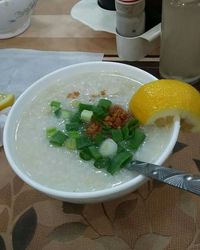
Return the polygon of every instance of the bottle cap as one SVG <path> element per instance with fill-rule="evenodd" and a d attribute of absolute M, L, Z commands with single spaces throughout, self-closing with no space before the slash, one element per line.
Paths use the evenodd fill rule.
<path fill-rule="evenodd" d="M 98 0 L 98 5 L 102 8 L 108 10 L 115 10 L 115 0 Z"/>
<path fill-rule="evenodd" d="M 115 4 L 117 12 L 117 14 L 120 13 L 127 16 L 131 15 L 132 16 L 136 16 L 140 14 L 144 11 L 145 7 L 145 0 L 115 0 Z"/>
<path fill-rule="evenodd" d="M 144 2 L 144 0 L 117 0 L 118 2 L 125 3 L 133 3 L 134 4 L 135 3 L 136 4 L 140 2 Z"/>

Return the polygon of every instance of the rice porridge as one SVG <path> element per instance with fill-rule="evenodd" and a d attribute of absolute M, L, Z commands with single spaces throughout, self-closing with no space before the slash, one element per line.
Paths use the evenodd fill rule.
<path fill-rule="evenodd" d="M 49 144 L 45 136 L 45 128 L 58 126 L 62 129 L 63 123 L 57 124 L 57 119 L 51 115 L 49 104 L 52 100 L 59 100 L 65 108 L 72 109 L 74 104 L 74 99 L 84 103 L 96 103 L 100 98 L 99 93 L 104 92 L 105 96 L 115 104 L 119 104 L 128 110 L 128 103 L 132 95 L 141 84 L 134 80 L 115 73 L 99 73 L 91 72 L 71 77 L 64 81 L 59 81 L 54 83 L 50 83 L 49 86 L 33 99 L 27 107 L 18 124 L 15 136 L 16 140 L 16 148 L 18 165 L 25 171 L 27 175 L 37 182 L 49 187 L 57 190 L 77 192 L 83 192 L 100 190 L 119 185 L 130 180 L 136 176 L 136 173 L 123 169 L 118 173 L 113 176 L 103 170 L 98 169 L 93 166 L 91 162 L 80 160 L 78 153 L 74 151 L 70 151 L 63 147 L 54 147 Z M 148 126 L 144 127 L 146 138 L 139 150 L 135 153 L 135 158 L 146 161 L 153 162 L 165 148 L 164 147 L 169 140 L 169 131 L 173 128 L 169 125 L 163 128 L 159 128 L 155 126 Z M 75 91 L 81 92 L 77 99 L 67 98 L 68 94 Z"/>

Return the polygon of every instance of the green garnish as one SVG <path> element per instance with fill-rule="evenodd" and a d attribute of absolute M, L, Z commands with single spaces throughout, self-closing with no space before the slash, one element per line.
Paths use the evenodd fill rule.
<path fill-rule="evenodd" d="M 54 134 L 58 131 L 57 130 L 56 128 L 47 128 L 46 131 L 46 136 L 49 138 Z"/>
<path fill-rule="evenodd" d="M 81 123 L 81 117 L 80 119 L 81 113 L 82 112 L 77 111 L 79 112 L 77 112 L 74 114 L 72 116 L 70 120 L 70 122 L 71 122 L 74 123 L 72 122 L 77 123 Z"/>
<path fill-rule="evenodd" d="M 77 138 L 81 135 L 80 134 L 79 132 L 74 130 L 69 130 L 71 131 L 68 131 L 67 135 L 71 138 Z"/>
<path fill-rule="evenodd" d="M 62 132 L 63 131 L 58 130 L 51 135 L 53 136 L 50 136 L 49 141 L 51 144 L 58 146 L 62 146 L 66 140 L 67 139 L 67 135 Z"/>
<path fill-rule="evenodd" d="M 65 125 L 66 132 L 67 131 L 77 131 L 79 129 L 80 125 L 78 122 L 72 122 Z"/>
<path fill-rule="evenodd" d="M 127 126 L 130 128 L 135 127 L 138 125 L 139 125 L 139 121 L 136 119 L 131 119 L 127 122 Z"/>
<path fill-rule="evenodd" d="M 109 157 L 111 158 L 115 156 L 117 152 L 118 146 L 116 142 L 112 139 L 110 138 L 106 138 L 102 143 L 99 148 L 99 150 L 100 154 L 104 157 Z"/>
<path fill-rule="evenodd" d="M 91 155 L 93 159 L 97 160 L 101 158 L 101 155 L 98 148 L 95 146 L 92 146 L 88 147 L 88 149 L 90 153 L 90 155 Z"/>
<path fill-rule="evenodd" d="M 67 110 L 63 109 L 61 111 L 61 115 L 64 120 L 69 120 L 71 116 L 71 112 Z"/>
<path fill-rule="evenodd" d="M 122 130 L 123 138 L 125 141 L 129 136 L 129 129 L 127 123 L 123 128 L 122 126 L 121 132 Z"/>
<path fill-rule="evenodd" d="M 99 169 L 103 169 L 101 168 L 108 169 L 110 167 L 111 163 L 111 159 L 107 157 L 108 158 L 101 158 L 97 160 L 94 162 L 94 166 Z"/>
<path fill-rule="evenodd" d="M 116 172 L 120 170 L 123 166 L 127 164 L 131 161 L 133 156 L 130 152 L 124 150 L 122 151 L 115 156 L 112 161 L 110 166 L 107 169 L 107 171 L 113 175 Z"/>
<path fill-rule="evenodd" d="M 84 150 L 80 151 L 79 155 L 81 159 L 86 160 L 84 161 L 88 161 L 92 159 L 92 157 L 90 153 L 89 154 L 88 150 Z"/>
<path fill-rule="evenodd" d="M 81 103 L 77 101 L 77 105 L 73 107 L 74 112 L 62 108 L 61 102 L 57 101 L 52 101 L 50 104 L 52 111 L 59 120 L 59 122 L 63 122 L 65 127 L 65 132 L 61 131 L 54 127 L 46 129 L 46 136 L 51 144 L 57 146 L 64 146 L 69 150 L 78 150 L 80 159 L 87 161 L 93 161 L 94 166 L 100 169 L 104 169 L 112 175 L 124 168 L 132 159 L 135 152 L 143 142 L 145 138 L 144 132 L 140 129 L 138 120 L 131 118 L 124 122 L 122 127 L 114 128 L 104 119 L 107 115 L 110 115 L 110 107 L 112 106 L 112 102 L 107 99 L 100 99 L 96 105 Z M 94 126 L 101 127 L 97 131 L 97 133 L 93 135 L 88 134 L 87 127 L 94 122 Z"/>
<path fill-rule="evenodd" d="M 76 148 L 76 139 L 71 137 L 72 138 L 67 138 L 65 144 L 66 148 L 70 150 L 75 150 Z"/>
<path fill-rule="evenodd" d="M 135 129 L 134 135 L 129 139 L 127 144 L 128 144 L 129 149 L 136 150 L 137 150 L 144 140 L 146 136 L 145 135 L 141 130 L 137 129 Z"/>
<path fill-rule="evenodd" d="M 76 139 L 76 148 L 79 150 L 81 150 L 89 146 L 93 145 L 92 139 L 89 137 L 84 135 L 82 136 L 81 136 L 77 138 Z"/>
<path fill-rule="evenodd" d="M 61 103 L 57 101 L 52 101 L 50 104 L 52 112 L 54 113 L 56 117 L 59 117 L 61 114 Z"/>
<path fill-rule="evenodd" d="M 89 104 L 79 103 L 79 110 L 80 114 L 83 110 L 88 110 L 93 111 L 94 105 Z"/>
<path fill-rule="evenodd" d="M 93 138 L 94 144 L 98 146 L 106 139 L 105 135 L 104 135 L 101 133 L 97 133 L 97 135 Z"/>
<path fill-rule="evenodd" d="M 84 110 L 82 111 L 80 116 L 82 121 L 85 122 L 90 122 L 92 118 L 93 114 L 93 111 L 88 110 Z"/>
<path fill-rule="evenodd" d="M 119 142 L 123 140 L 123 136 L 122 131 L 121 129 L 112 129 L 111 131 L 112 139 L 116 142 L 118 143 Z"/>
<path fill-rule="evenodd" d="M 112 104 L 113 103 L 109 100 L 105 99 L 100 99 L 97 106 L 101 107 L 106 110 L 108 110 Z"/>
<path fill-rule="evenodd" d="M 95 106 L 97 107 L 93 107 L 93 118 L 98 121 L 102 120 L 108 113 L 106 112 L 104 108 L 100 106 Z"/>

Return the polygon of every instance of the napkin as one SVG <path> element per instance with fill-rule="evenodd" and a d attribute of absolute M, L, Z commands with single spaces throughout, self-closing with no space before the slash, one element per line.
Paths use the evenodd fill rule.
<path fill-rule="evenodd" d="M 0 70 L 1 74 L 0 87 L 0 92 L 6 92 L 15 94 L 16 98 L 28 87 L 37 80 L 43 76 L 57 69 L 70 65 L 78 63 L 93 61 L 101 61 L 103 58 L 103 53 L 71 52 L 44 51 L 21 49 L 0 49 Z M 2 134 L 3 136 L 3 129 L 8 113 L 10 108 L 0 111 L 0 147 L 3 143 Z"/>

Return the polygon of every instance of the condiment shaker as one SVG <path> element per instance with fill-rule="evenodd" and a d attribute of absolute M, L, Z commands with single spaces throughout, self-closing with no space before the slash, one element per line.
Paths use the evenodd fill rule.
<path fill-rule="evenodd" d="M 186 82 L 193 83 L 200 79 L 200 13 L 200 0 L 162 0 L 162 11 L 161 34 L 160 66 L 159 67 L 160 75 L 164 78 L 178 79 Z"/>
<path fill-rule="evenodd" d="M 116 30 L 119 35 L 126 37 L 133 37 L 141 35 L 145 30 L 145 10 L 144 12 L 145 6 L 145 0 L 115 0 L 116 14 Z"/>

